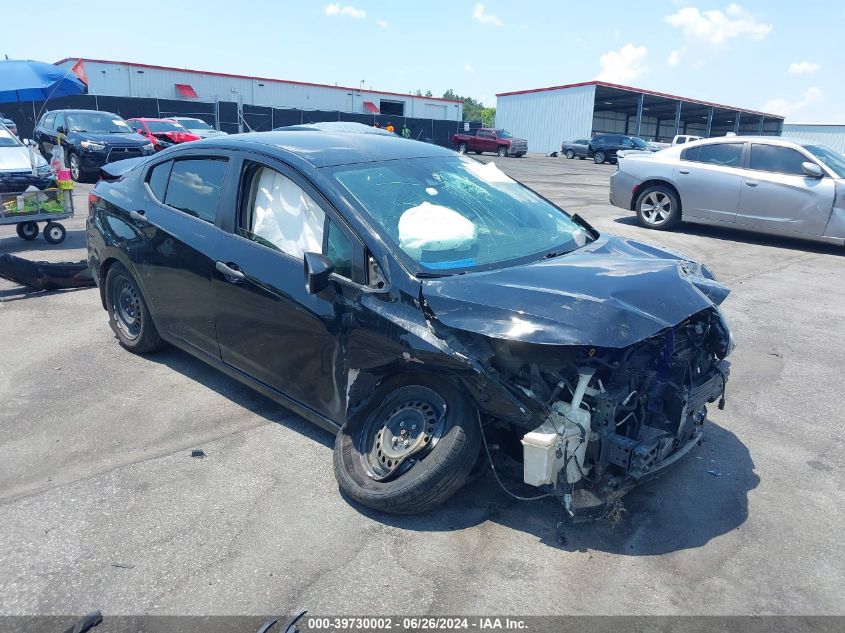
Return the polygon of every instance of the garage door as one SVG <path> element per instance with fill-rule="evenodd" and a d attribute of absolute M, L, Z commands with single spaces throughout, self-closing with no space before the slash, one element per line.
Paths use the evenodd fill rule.
<path fill-rule="evenodd" d="M 441 120 L 446 119 L 447 110 L 446 105 L 434 104 L 425 104 L 424 113 L 424 117 L 427 118 L 437 119 Z"/>

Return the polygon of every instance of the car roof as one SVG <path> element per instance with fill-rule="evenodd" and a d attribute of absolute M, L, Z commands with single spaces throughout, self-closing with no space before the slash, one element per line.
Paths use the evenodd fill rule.
<path fill-rule="evenodd" d="M 429 157 L 456 157 L 455 151 L 435 145 L 394 136 L 312 130 L 287 130 L 283 131 L 259 132 L 232 135 L 199 141 L 189 144 L 198 147 L 203 144 L 235 149 L 258 149 L 275 148 L 294 154 L 315 167 L 322 167 L 379 161 Z"/>
<path fill-rule="evenodd" d="M 787 138 L 779 136 L 768 136 L 750 135 L 738 136 L 722 136 L 696 140 L 683 145 L 683 147 L 700 146 L 716 143 L 742 143 L 749 142 L 775 144 L 779 145 L 799 147 L 813 143 L 799 139 Z"/>
<path fill-rule="evenodd" d="M 56 110 L 52 110 L 44 114 L 72 113 L 87 114 L 100 114 L 112 116 L 118 116 L 115 114 L 107 111 L 103 111 L 86 109 L 60 109 Z"/>

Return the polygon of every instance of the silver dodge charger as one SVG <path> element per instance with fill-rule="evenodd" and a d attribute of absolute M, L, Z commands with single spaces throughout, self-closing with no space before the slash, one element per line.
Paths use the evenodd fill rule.
<path fill-rule="evenodd" d="M 647 229 L 668 229 L 682 221 L 733 227 L 759 232 L 817 240 L 841 245 L 845 244 L 845 156 L 821 145 L 776 137 L 749 137 L 732 136 L 707 139 L 669 148 L 655 153 L 620 152 L 617 171 L 610 177 L 610 201 L 613 205 L 636 212 L 639 222 Z"/>

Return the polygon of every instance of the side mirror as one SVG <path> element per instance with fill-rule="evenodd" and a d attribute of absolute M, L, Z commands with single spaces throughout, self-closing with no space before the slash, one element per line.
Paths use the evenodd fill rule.
<path fill-rule="evenodd" d="M 305 286 L 308 293 L 314 295 L 319 293 L 328 287 L 330 280 L 330 276 L 334 271 L 334 266 L 331 260 L 319 253 L 309 252 L 304 253 L 304 268 Z"/>
<path fill-rule="evenodd" d="M 60 134 L 66 135 L 66 131 L 64 127 L 63 126 L 59 126 L 56 130 L 57 133 Z"/>
<path fill-rule="evenodd" d="M 818 179 L 823 177 L 823 172 L 821 168 L 818 164 L 812 162 L 806 161 L 801 164 L 803 173 L 810 178 L 814 178 Z"/>

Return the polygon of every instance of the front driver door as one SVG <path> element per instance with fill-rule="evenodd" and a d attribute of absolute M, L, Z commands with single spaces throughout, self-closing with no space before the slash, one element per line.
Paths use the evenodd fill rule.
<path fill-rule="evenodd" d="M 217 266 L 213 277 L 215 320 L 222 361 L 327 419 L 340 423 L 344 420 L 346 387 L 345 344 L 353 304 L 359 292 L 353 282 L 353 257 L 363 258 L 363 249 L 310 184 L 289 167 L 262 157 L 243 161 L 240 171 L 240 194 L 231 230 L 219 244 L 216 254 Z M 318 295 L 310 295 L 305 289 L 303 256 L 305 252 L 323 252 L 333 260 L 338 279 Z"/>
<path fill-rule="evenodd" d="M 815 236 L 822 235 L 830 217 L 835 195 L 835 182 L 831 177 L 812 178 L 805 175 L 801 166 L 803 162 L 817 163 L 812 159 L 793 148 L 763 143 L 751 143 L 749 169 L 744 170 L 743 183 L 736 224 L 779 232 L 787 231 L 792 233 Z"/>
<path fill-rule="evenodd" d="M 701 145 L 687 148 L 681 154 L 681 160 L 675 168 L 675 182 L 680 195 L 683 216 L 728 223 L 735 222 L 739 201 L 742 176 L 741 169 L 744 143 L 726 142 Z"/>

